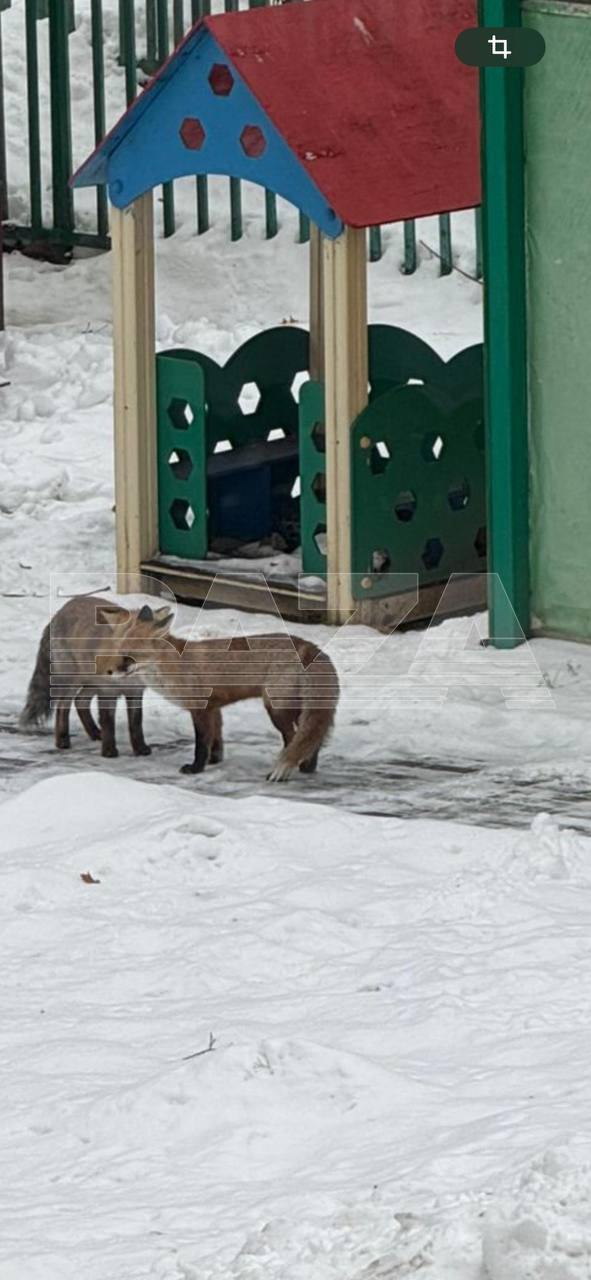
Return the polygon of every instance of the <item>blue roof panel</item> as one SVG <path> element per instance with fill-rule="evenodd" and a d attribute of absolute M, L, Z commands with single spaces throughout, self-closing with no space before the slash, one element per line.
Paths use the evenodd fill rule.
<path fill-rule="evenodd" d="M 189 33 L 155 79 L 139 97 L 72 179 L 72 186 L 108 184 L 110 201 L 117 207 L 125 207 L 144 192 L 174 178 L 198 174 L 218 174 L 256 182 L 296 205 L 330 237 L 338 236 L 343 225 L 241 77 L 235 66 L 206 27 L 200 24 Z"/>

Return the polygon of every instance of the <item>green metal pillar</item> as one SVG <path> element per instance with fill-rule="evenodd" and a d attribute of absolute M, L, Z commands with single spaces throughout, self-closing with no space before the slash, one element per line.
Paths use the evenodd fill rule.
<path fill-rule="evenodd" d="M 481 101 L 483 136 L 482 161 L 483 196 L 482 227 L 484 261 L 485 357 L 485 407 L 488 475 L 488 547 L 490 639 L 497 648 L 511 648 L 522 642 L 530 629 L 527 383 L 526 342 L 523 119 L 523 70 L 493 67 L 481 70 Z M 515 27 L 521 25 L 520 0 L 479 0 L 479 24 L 491 27 Z"/>
<path fill-rule="evenodd" d="M 66 242 L 70 240 L 74 227 L 73 193 L 69 185 L 72 169 L 72 151 L 69 60 L 68 40 L 69 32 L 68 9 L 61 0 L 49 0 L 49 43 L 51 88 L 50 99 L 51 125 L 53 208 L 54 230 L 61 233 Z"/>

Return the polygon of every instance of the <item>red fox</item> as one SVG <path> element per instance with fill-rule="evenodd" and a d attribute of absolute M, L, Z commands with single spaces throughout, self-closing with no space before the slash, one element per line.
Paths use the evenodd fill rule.
<path fill-rule="evenodd" d="M 82 724 L 90 739 L 102 741 L 101 754 L 106 757 L 118 756 L 115 738 L 115 705 L 120 693 L 126 697 L 129 732 L 132 748 L 136 755 L 150 755 L 151 749 L 144 740 L 142 721 L 143 685 L 138 673 L 123 689 L 120 683 L 96 676 L 95 659 L 111 642 L 111 630 L 97 620 L 100 608 L 110 608 L 120 621 L 130 618 L 127 612 L 97 597 L 88 596 L 72 598 L 57 612 L 43 631 L 34 670 L 19 724 L 24 729 L 48 717 L 55 706 L 55 745 L 60 749 L 70 748 L 69 717 L 72 699 Z M 95 694 L 98 698 L 99 729 L 90 711 L 91 700 Z"/>
<path fill-rule="evenodd" d="M 333 724 L 339 693 L 338 677 L 330 658 L 312 643 L 295 636 L 276 634 L 188 641 L 163 632 L 173 618 L 167 607 L 155 613 L 146 605 L 128 623 L 105 609 L 98 612 L 101 619 L 111 624 L 110 655 L 105 647 L 97 658 L 97 673 L 110 677 L 137 678 L 192 714 L 195 736 L 194 762 L 183 766 L 183 773 L 200 773 L 217 749 L 218 726 L 222 707 L 241 700 L 260 697 L 271 720 L 283 737 L 284 746 L 267 780 L 283 781 L 297 768 L 308 774 L 316 769 L 319 751 Z"/>

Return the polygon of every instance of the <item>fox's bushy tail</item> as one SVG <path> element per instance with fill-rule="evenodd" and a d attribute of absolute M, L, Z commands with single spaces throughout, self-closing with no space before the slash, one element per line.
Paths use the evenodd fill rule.
<path fill-rule="evenodd" d="M 51 708 L 50 689 L 50 624 L 48 624 L 42 634 L 34 670 L 29 684 L 26 701 L 19 720 L 19 724 L 22 729 L 38 724 L 49 716 Z"/>
<path fill-rule="evenodd" d="M 339 696 L 339 685 L 336 670 L 328 655 L 310 643 L 300 654 L 304 667 L 298 679 L 300 712 L 294 736 L 281 753 L 269 777 L 270 781 L 280 781 L 287 778 L 294 769 L 314 762 L 333 725 Z"/>

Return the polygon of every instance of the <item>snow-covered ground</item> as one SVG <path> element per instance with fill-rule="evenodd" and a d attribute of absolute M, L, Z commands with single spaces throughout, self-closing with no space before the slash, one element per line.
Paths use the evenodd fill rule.
<path fill-rule="evenodd" d="M 591 649 L 546 641 L 503 655 L 480 647 L 486 619 L 462 619 L 385 638 L 361 628 L 308 630 L 331 649 L 344 689 L 337 725 L 316 777 L 271 789 L 263 780 L 278 743 L 260 707 L 244 705 L 225 714 L 227 761 L 196 780 L 177 773 L 192 751 L 187 715 L 151 696 L 144 715 L 153 756 L 135 761 L 120 725 L 120 759 L 108 761 L 77 731 L 69 758 L 54 751 L 49 731 L 24 738 L 15 727 L 49 605 L 73 590 L 114 590 L 109 257 L 78 257 L 69 268 L 44 267 L 14 255 L 5 260 L 9 330 L 2 340 L 0 446 L 0 988 L 0 1280 L 404 1280 L 588 1280 L 591 1276 L 591 997 Z M 282 208 L 282 232 L 271 245 L 262 240 L 261 193 L 245 194 L 246 240 L 230 246 L 224 185 L 212 186 L 213 230 L 200 240 L 193 236 L 194 186 L 178 190 L 179 233 L 158 246 L 158 341 L 195 346 L 222 360 L 252 333 L 285 319 L 306 322 L 306 251 L 295 243 L 295 216 Z M 408 326 L 447 356 L 480 337 L 481 287 L 458 273 L 443 281 L 427 252 L 415 277 L 400 275 L 401 233 L 391 229 L 384 259 L 370 268 L 371 318 Z M 5 79 L 13 209 L 24 199 L 24 151 L 20 152 L 22 1 L 2 15 L 11 71 Z M 77 109 L 77 160 L 88 145 L 85 5 L 77 0 L 80 26 L 71 43 Z M 269 629 L 265 618 L 179 609 L 175 627 L 210 634 Z M 108 102 L 117 102 L 122 73 L 115 63 L 114 3 L 106 4 Z M 467 215 L 454 220 L 459 266 L 473 270 L 472 223 Z M 435 246 L 436 227 L 426 224 L 420 238 Z"/>

